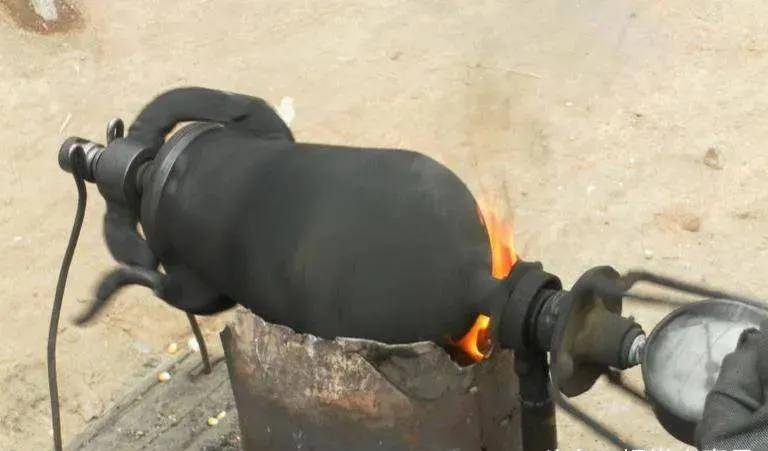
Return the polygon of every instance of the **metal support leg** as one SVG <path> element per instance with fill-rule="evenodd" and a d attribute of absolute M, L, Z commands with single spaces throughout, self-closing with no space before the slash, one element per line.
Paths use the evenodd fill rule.
<path fill-rule="evenodd" d="M 212 369 L 207 349 L 206 343 L 196 319 L 193 314 L 187 313 L 187 317 L 199 347 L 202 359 L 204 366 L 204 370 L 205 374 L 211 374 Z"/>
<path fill-rule="evenodd" d="M 523 451 L 553 451 L 557 449 L 557 435 L 555 411 L 555 405 L 549 393 L 549 370 L 546 353 L 538 352 L 515 352 L 515 370 L 519 377 L 519 389 L 522 407 L 521 424 Z"/>

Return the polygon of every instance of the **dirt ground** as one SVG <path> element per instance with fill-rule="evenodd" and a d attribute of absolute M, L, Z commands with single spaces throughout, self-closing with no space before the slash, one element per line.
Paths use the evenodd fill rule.
<path fill-rule="evenodd" d="M 517 250 L 524 258 L 540 260 L 568 284 L 593 265 L 610 264 L 622 270 L 641 267 L 757 295 L 768 293 L 764 265 L 768 251 L 767 140 L 768 93 L 763 86 L 768 74 L 768 6 L 763 2 L 669 0 L 643 1 L 358 0 L 291 1 L 201 0 L 182 2 L 77 0 L 68 11 L 69 25 L 39 33 L 28 15 L 18 14 L 24 0 L 0 0 L 0 153 L 6 157 L 0 173 L 0 450 L 47 449 L 51 438 L 44 357 L 49 313 L 56 277 L 74 212 L 75 192 L 71 177 L 58 170 L 57 147 L 69 134 L 101 139 L 108 118 L 119 115 L 129 120 L 154 95 L 173 86 L 198 85 L 258 95 L 275 104 L 285 97 L 293 97 L 296 114 L 292 127 L 300 140 L 339 144 L 413 148 L 429 154 L 455 170 L 480 198 L 495 198 L 503 216 L 514 220 Z M 101 239 L 102 203 L 94 188 L 65 300 L 59 350 L 65 440 L 70 438 L 156 365 L 169 341 L 185 342 L 189 335 L 184 316 L 140 289 L 127 289 L 94 326 L 77 329 L 70 320 L 89 298 L 98 275 L 114 266 Z M 576 401 L 640 445 L 684 449 L 661 430 L 647 408 L 602 385 Z M 608 449 L 606 445 L 578 423 L 560 415 L 561 449 Z M 649 329 L 664 311 L 630 304 L 626 309 Z M 216 317 L 205 323 L 211 340 L 222 323 Z"/>

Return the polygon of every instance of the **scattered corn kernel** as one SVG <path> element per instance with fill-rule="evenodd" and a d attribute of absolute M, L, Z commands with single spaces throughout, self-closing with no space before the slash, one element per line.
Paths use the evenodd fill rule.
<path fill-rule="evenodd" d="M 193 352 L 199 352 L 200 349 L 199 344 L 194 336 L 191 336 L 187 341 L 187 345 L 189 349 Z"/>
<path fill-rule="evenodd" d="M 171 375 L 170 373 L 166 371 L 163 371 L 159 373 L 158 372 L 157 377 L 158 381 L 163 382 L 169 381 L 171 379 Z"/>

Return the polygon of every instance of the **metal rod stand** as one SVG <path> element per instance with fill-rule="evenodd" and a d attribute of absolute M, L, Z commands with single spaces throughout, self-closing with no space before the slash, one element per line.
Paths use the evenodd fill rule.
<path fill-rule="evenodd" d="M 212 368 L 209 357 L 206 343 L 196 318 L 193 314 L 187 313 L 186 315 L 189 321 L 190 325 L 195 337 L 198 344 L 204 366 L 204 370 L 205 374 L 211 374 Z"/>

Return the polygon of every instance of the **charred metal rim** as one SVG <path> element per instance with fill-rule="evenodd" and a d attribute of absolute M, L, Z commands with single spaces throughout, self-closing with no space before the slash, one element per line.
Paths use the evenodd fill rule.
<path fill-rule="evenodd" d="M 156 214 L 161 200 L 164 187 L 176 161 L 191 142 L 206 132 L 223 127 L 217 123 L 197 122 L 184 127 L 176 133 L 163 145 L 154 159 L 156 165 L 152 175 L 151 187 L 146 194 L 147 209 L 142 214 L 142 225 L 145 229 L 147 237 L 151 237 L 154 243 L 158 242 L 157 230 L 155 226 Z"/>

